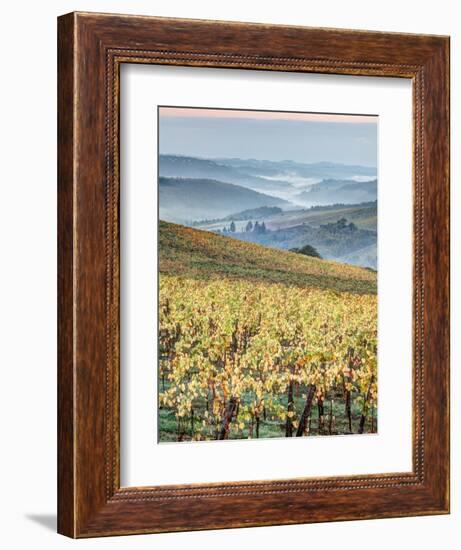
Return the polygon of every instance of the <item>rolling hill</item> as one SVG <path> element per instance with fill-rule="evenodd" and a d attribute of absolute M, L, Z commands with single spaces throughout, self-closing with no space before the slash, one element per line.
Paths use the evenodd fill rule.
<path fill-rule="evenodd" d="M 371 178 L 376 177 L 376 168 L 368 166 L 356 165 L 351 165 L 324 161 L 311 163 L 305 163 L 288 160 L 278 161 L 232 158 L 220 158 L 212 160 L 226 166 L 233 167 L 244 173 L 269 177 L 279 177 L 285 175 L 292 175 L 298 178 L 341 179 L 359 177 L 364 177 Z"/>
<path fill-rule="evenodd" d="M 281 186 L 285 188 L 292 187 L 284 181 L 271 181 L 267 179 L 259 177 L 238 168 L 210 159 L 199 158 L 176 155 L 160 155 L 159 160 L 159 175 L 162 177 L 174 177 L 218 180 L 222 182 L 234 184 L 259 191 L 269 192 L 271 190 L 278 190 Z"/>
<path fill-rule="evenodd" d="M 350 205 L 341 204 L 325 206 L 319 206 L 307 209 L 288 211 L 283 211 L 277 215 L 265 219 L 266 225 L 269 229 L 280 229 L 302 224 L 307 223 L 316 227 L 329 223 L 336 223 L 340 218 L 345 218 L 361 229 L 377 231 L 377 201 L 372 202 Z"/>
<path fill-rule="evenodd" d="M 318 204 L 355 203 L 376 199 L 368 192 L 371 188 L 362 185 L 376 177 L 376 168 L 370 167 L 327 162 L 305 163 L 290 161 L 273 161 L 249 159 L 213 159 L 167 154 L 160 154 L 159 159 L 159 176 L 164 177 L 175 177 L 205 179 L 211 179 L 234 184 L 290 201 L 301 206 L 310 206 Z"/>
<path fill-rule="evenodd" d="M 159 192 L 160 218 L 167 221 L 182 222 L 213 217 L 223 217 L 246 208 L 256 208 L 264 206 L 275 206 L 286 208 L 291 205 L 287 201 L 232 184 L 210 179 L 182 178 L 171 178 L 159 177 Z"/>
<path fill-rule="evenodd" d="M 313 185 L 307 190 L 296 196 L 297 202 L 303 203 L 309 205 L 328 205 L 336 203 L 353 204 L 364 202 L 375 201 L 377 198 L 377 180 L 365 181 L 358 182 L 349 180 L 340 180 L 328 179 Z"/>
<path fill-rule="evenodd" d="M 356 225 L 343 218 L 336 222 L 324 224 L 317 227 L 306 223 L 277 230 L 267 230 L 263 232 L 236 232 L 228 233 L 232 238 L 260 244 L 264 246 L 282 249 L 300 248 L 306 245 L 311 245 L 319 252 L 322 257 L 327 259 L 369 267 L 376 269 L 376 256 L 370 260 L 370 254 L 374 247 L 376 253 L 376 246 L 377 236 L 376 232 L 358 228 Z M 368 248 L 369 255 L 352 255 L 364 248 Z M 359 263 L 362 258 L 364 262 Z"/>
<path fill-rule="evenodd" d="M 282 249 L 301 247 L 307 244 L 314 246 L 323 257 L 345 263 L 377 269 L 377 203 L 375 201 L 356 205 L 344 205 L 320 206 L 307 209 L 280 211 L 276 208 L 265 208 L 233 214 L 221 219 L 198 222 L 193 226 L 208 231 L 221 232 L 225 228 L 229 229 L 230 220 L 234 220 L 236 231 L 226 235 L 242 240 Z M 250 221 L 254 224 L 256 220 L 264 221 L 266 229 L 263 233 L 247 231 L 247 225 Z"/>
<path fill-rule="evenodd" d="M 159 221 L 159 265 L 160 273 L 203 279 L 227 277 L 254 280 L 306 287 L 313 287 L 337 291 L 364 294 L 376 294 L 377 280 L 376 274 L 365 269 L 352 266 L 305 256 L 291 252 L 269 248 L 255 244 L 171 223 Z"/>
<path fill-rule="evenodd" d="M 315 226 L 319 226 L 328 223 L 333 223 L 342 218 L 354 223 L 358 228 L 377 231 L 377 201 L 352 205 L 338 204 L 301 209 L 279 211 L 278 207 L 267 208 L 263 207 L 256 209 L 230 214 L 224 218 L 198 222 L 194 226 L 206 230 L 215 231 L 227 225 L 229 220 L 245 222 L 237 225 L 245 226 L 248 221 L 260 220 L 265 222 L 267 228 L 271 230 L 285 229 L 291 227 L 301 225 L 306 223 Z"/>

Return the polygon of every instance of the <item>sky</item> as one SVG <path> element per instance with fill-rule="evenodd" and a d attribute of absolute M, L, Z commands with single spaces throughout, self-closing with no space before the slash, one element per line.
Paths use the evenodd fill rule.
<path fill-rule="evenodd" d="M 187 108 L 173 107 L 159 107 L 159 154 L 173 154 L 208 158 L 231 157 L 265 160 L 290 160 L 307 163 L 323 161 L 377 167 L 377 116 L 277 112 L 273 111 L 246 111 L 226 109 Z"/>

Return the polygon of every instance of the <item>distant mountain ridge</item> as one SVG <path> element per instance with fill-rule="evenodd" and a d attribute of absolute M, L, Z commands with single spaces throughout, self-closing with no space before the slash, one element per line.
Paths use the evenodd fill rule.
<path fill-rule="evenodd" d="M 291 160 L 275 161 L 251 159 L 229 158 L 217 158 L 213 160 L 227 166 L 230 166 L 256 174 L 270 176 L 274 176 L 282 170 L 294 172 L 301 176 L 308 177 L 315 177 L 325 179 L 343 178 L 347 176 L 360 176 L 372 178 L 376 176 L 376 168 L 367 166 L 357 165 L 350 165 L 325 161 L 310 163 L 303 163 Z"/>
<path fill-rule="evenodd" d="M 311 164 L 305 164 L 293 161 L 272 161 L 249 159 L 213 159 L 161 154 L 159 158 L 159 176 L 164 177 L 175 177 L 203 179 L 211 179 L 240 186 L 289 201 L 298 206 L 310 206 L 320 204 L 331 204 L 342 202 L 349 204 L 373 200 L 377 193 L 371 188 L 365 188 L 366 180 L 376 179 L 376 169 L 371 167 L 320 162 Z M 354 187 L 345 187 L 351 184 L 358 184 Z M 317 191 L 316 185 L 320 186 L 321 192 Z"/>
<path fill-rule="evenodd" d="M 268 190 L 275 185 L 264 179 L 242 172 L 235 168 L 215 161 L 210 159 L 206 159 L 176 155 L 160 155 L 159 162 L 159 175 L 165 177 L 179 177 L 203 179 L 212 179 L 227 183 L 237 184 L 241 186 L 259 190 Z"/>
<path fill-rule="evenodd" d="M 247 208 L 269 207 L 274 206 L 285 208 L 290 207 L 289 203 L 281 199 L 260 193 L 240 186 L 211 179 L 185 178 L 173 178 L 159 177 L 159 204 L 160 218 L 166 221 L 183 222 L 191 222 L 197 219 L 205 219 L 212 213 L 217 217 L 224 217 Z"/>

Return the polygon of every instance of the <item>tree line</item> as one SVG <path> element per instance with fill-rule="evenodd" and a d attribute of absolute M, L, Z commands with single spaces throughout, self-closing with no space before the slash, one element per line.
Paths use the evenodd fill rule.
<path fill-rule="evenodd" d="M 265 222 L 259 223 L 257 220 L 253 223 L 250 219 L 246 225 L 244 231 L 239 231 L 248 233 L 251 232 L 259 234 L 263 234 L 268 231 L 266 227 Z M 229 226 L 224 226 L 221 231 L 224 233 L 233 233 L 238 232 L 236 228 L 235 222 L 232 220 Z"/>

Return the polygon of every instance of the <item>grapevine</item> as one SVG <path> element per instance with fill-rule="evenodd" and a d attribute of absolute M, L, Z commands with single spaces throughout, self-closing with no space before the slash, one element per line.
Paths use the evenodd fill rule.
<path fill-rule="evenodd" d="M 203 280 L 161 273 L 159 300 L 159 377 L 160 441 L 191 441 L 272 437 L 287 437 L 375 432 L 377 428 L 377 301 L 375 294 L 359 294 L 242 279 L 218 278 Z"/>

